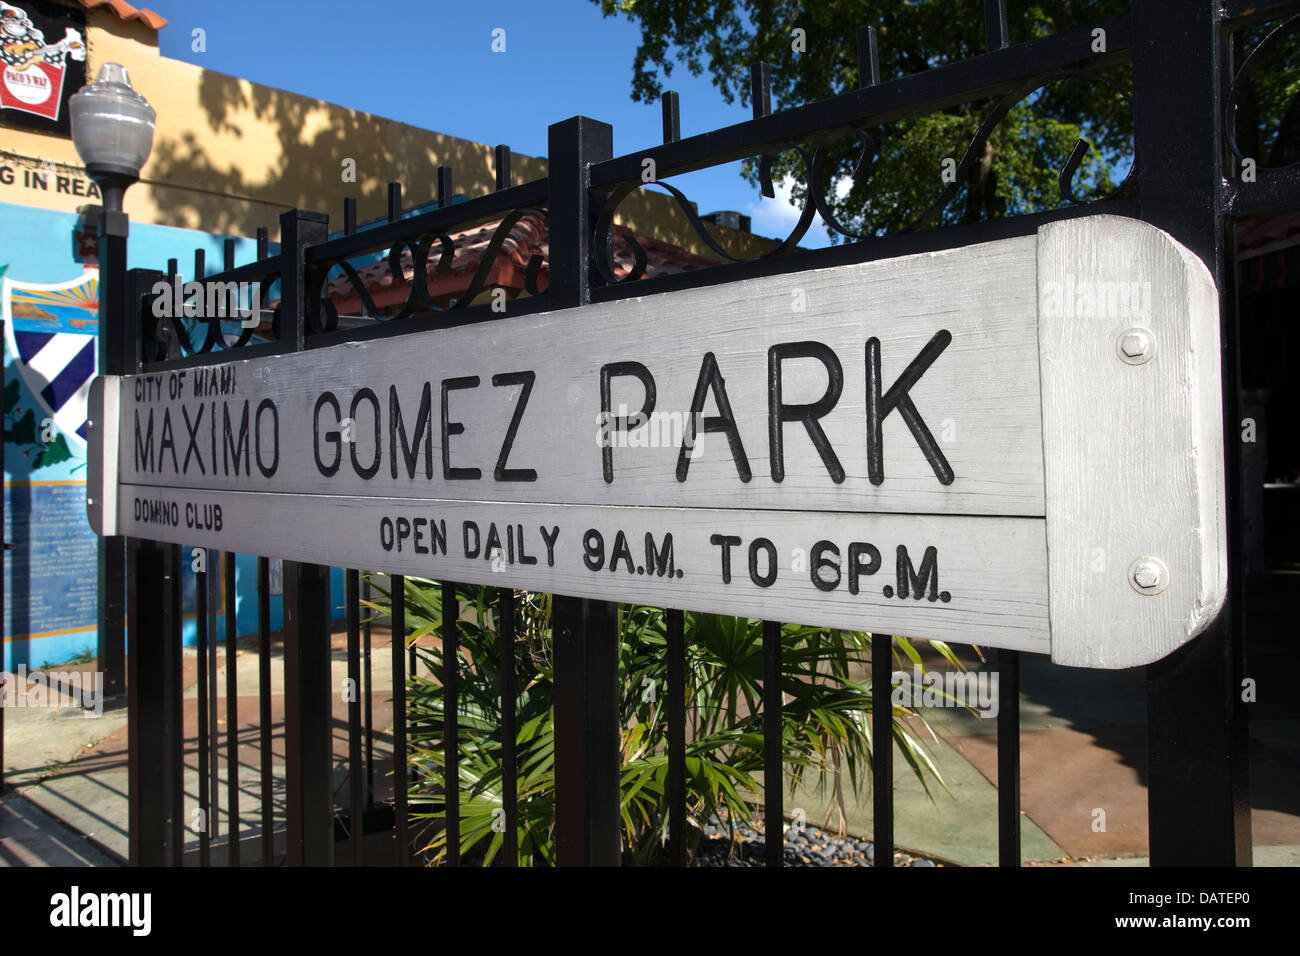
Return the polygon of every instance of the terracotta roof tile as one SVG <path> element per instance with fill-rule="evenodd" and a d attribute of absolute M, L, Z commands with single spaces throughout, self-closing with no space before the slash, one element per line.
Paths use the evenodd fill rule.
<path fill-rule="evenodd" d="M 121 20 L 139 20 L 155 31 L 159 30 L 169 22 L 153 11 L 141 8 L 137 8 L 124 0 L 75 0 L 84 9 L 92 9 L 107 5 Z"/>
<path fill-rule="evenodd" d="M 1239 250 L 1246 250 L 1263 246 L 1291 237 L 1300 232 L 1300 211 L 1289 211 L 1259 219 L 1243 221 L 1237 224 L 1237 238 Z"/>
<path fill-rule="evenodd" d="M 500 246 L 486 284 L 522 291 L 528 263 L 534 254 L 546 259 L 549 250 L 547 221 L 544 216 L 528 213 L 517 221 Z M 501 221 L 496 220 L 449 235 L 455 246 L 455 256 L 448 274 L 437 274 L 441 248 L 435 245 L 429 255 L 427 270 L 429 294 L 435 299 L 460 295 L 468 286 Z M 614 272 L 620 278 L 631 271 L 634 257 L 625 237 L 634 236 L 646 253 L 645 278 L 706 268 L 719 263 L 665 242 L 634 233 L 625 227 L 615 225 Z M 359 268 L 356 272 L 379 309 L 399 307 L 406 301 L 413 275 L 411 251 L 404 248 L 400 261 L 402 275 L 395 283 L 388 259 Z M 339 276 L 328 283 L 329 292 L 343 314 L 355 314 L 361 305 L 347 276 Z M 539 288 L 546 288 L 549 270 L 544 262 L 538 278 Z"/>

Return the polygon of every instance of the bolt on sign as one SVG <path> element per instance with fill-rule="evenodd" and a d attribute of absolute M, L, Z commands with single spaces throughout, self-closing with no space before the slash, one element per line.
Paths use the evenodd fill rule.
<path fill-rule="evenodd" d="M 98 533 L 435 578 L 1044 652 L 1063 664 L 1115 668 L 1157 660 L 1204 629 L 1223 604 L 1226 574 L 1217 293 L 1202 263 L 1162 232 L 1138 220 L 1100 216 L 1051 223 L 1032 235 L 919 255 L 789 274 L 180 371 L 98 378 L 94 384 L 89 518 Z"/>

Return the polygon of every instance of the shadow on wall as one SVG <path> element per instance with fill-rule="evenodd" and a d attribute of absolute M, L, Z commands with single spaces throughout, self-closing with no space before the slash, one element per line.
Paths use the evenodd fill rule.
<path fill-rule="evenodd" d="M 251 235 L 259 225 L 275 227 L 255 205 L 231 202 L 231 198 L 244 198 L 282 209 L 295 207 L 329 213 L 336 224 L 341 218 L 343 196 L 357 195 L 359 221 L 381 217 L 386 211 L 388 181 L 402 182 L 404 208 L 436 199 L 436 168 L 441 164 L 453 168 L 453 191 L 473 196 L 491 191 L 496 186 L 492 148 L 442 135 L 206 70 L 200 78 L 199 100 L 218 149 L 194 131 L 156 138 L 149 171 L 160 218 L 176 225 L 218 233 Z M 517 155 L 512 160 L 514 183 L 545 175 L 545 161 Z M 259 174 L 262 161 L 272 164 L 265 176 Z M 355 172 L 355 182 L 343 178 L 349 168 Z"/>

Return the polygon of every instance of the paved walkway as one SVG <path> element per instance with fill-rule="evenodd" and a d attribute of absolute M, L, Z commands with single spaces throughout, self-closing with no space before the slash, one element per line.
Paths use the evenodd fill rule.
<path fill-rule="evenodd" d="M 1023 859 L 1029 863 L 1078 865 L 1146 865 L 1147 815 L 1145 780 L 1144 690 L 1140 670 L 1113 672 L 1062 668 L 1038 656 L 1025 656 L 1022 666 L 1021 727 Z M 127 807 L 126 721 L 124 709 L 86 720 L 70 700 L 65 708 L 8 710 L 6 714 L 6 780 L 15 789 L 0 802 L 0 865 L 100 865 L 125 859 Z M 913 721 L 948 786 L 928 794 L 895 748 L 895 842 L 903 848 L 967 866 L 996 863 L 996 741 L 994 722 L 953 708 L 927 712 L 934 737 Z M 1300 708 L 1286 680 L 1296 664 L 1295 651 L 1280 634 L 1257 628 L 1250 659 L 1259 698 L 1251 713 L 1251 797 L 1255 865 L 1300 866 Z M 256 654 L 247 642 L 236 659 L 240 826 L 246 862 L 258 859 L 260 771 Z M 373 652 L 376 799 L 391 795 L 390 637 L 386 629 L 374 629 Z M 196 659 L 190 647 L 184 657 L 186 749 L 186 820 L 195 823 L 198 806 Z M 336 694 L 334 708 L 336 805 L 347 805 L 347 707 Z M 830 793 L 802 791 L 786 801 L 787 811 L 802 809 L 808 823 L 837 822 Z M 220 698 L 217 728 L 221 736 L 220 801 L 223 810 L 213 822 L 221 842 L 228 831 L 225 700 Z M 871 837 L 870 788 L 845 800 L 848 832 Z M 284 753 L 279 739 L 273 748 L 274 808 L 278 824 L 283 825 Z M 277 647 L 273 676 L 272 716 L 278 738 L 283 728 L 282 670 Z M 333 685 L 340 688 L 346 675 L 345 635 L 333 635 Z M 219 652 L 218 689 L 225 694 L 224 646 Z M 197 850 L 198 838 L 190 831 L 190 850 Z"/>

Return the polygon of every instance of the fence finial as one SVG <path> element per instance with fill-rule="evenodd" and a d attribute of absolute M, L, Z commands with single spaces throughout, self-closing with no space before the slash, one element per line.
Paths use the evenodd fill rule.
<path fill-rule="evenodd" d="M 445 208 L 451 204 L 452 194 L 452 168 L 447 166 L 438 166 L 436 171 L 437 183 L 437 203 L 440 208 Z"/>
<path fill-rule="evenodd" d="M 762 60 L 751 65 L 751 96 L 753 111 L 753 117 L 756 119 L 771 115 L 771 94 L 770 65 Z"/>
<path fill-rule="evenodd" d="M 985 12 L 986 40 L 988 53 L 1009 47 L 1009 33 L 1005 0 L 984 0 Z"/>
<path fill-rule="evenodd" d="M 880 73 L 878 51 L 878 32 L 876 27 L 872 26 L 858 28 L 857 35 L 857 47 L 859 70 L 859 89 L 880 84 Z"/>
<path fill-rule="evenodd" d="M 663 140 L 665 144 L 676 142 L 681 139 L 680 126 L 680 113 L 679 94 L 675 91 L 665 91 L 661 98 L 661 103 L 663 119 Z"/>
<path fill-rule="evenodd" d="M 402 209 L 402 188 L 400 182 L 393 181 L 388 184 L 388 209 L 387 216 L 389 222 L 395 222 L 401 219 Z"/>
<path fill-rule="evenodd" d="M 496 146 L 494 151 L 496 182 L 497 191 L 508 189 L 511 183 L 511 151 L 509 145 L 501 144 Z"/>

